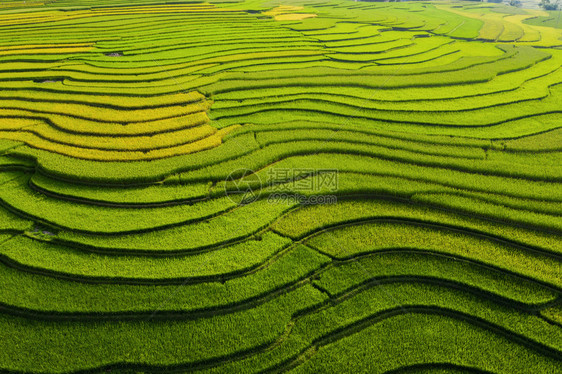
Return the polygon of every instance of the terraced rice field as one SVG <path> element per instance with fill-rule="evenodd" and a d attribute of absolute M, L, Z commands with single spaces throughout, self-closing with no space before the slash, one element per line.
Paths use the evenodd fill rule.
<path fill-rule="evenodd" d="M 549 26 L 548 13 L 490 4 L 437 2 L 378 3 L 343 0 L 271 1 L 56 0 L 0 2 L 0 373 L 94 373 L 181 372 L 214 373 L 562 373 L 562 29 Z"/>

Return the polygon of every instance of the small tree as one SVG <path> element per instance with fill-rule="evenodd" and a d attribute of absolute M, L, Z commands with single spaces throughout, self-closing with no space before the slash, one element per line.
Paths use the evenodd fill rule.
<path fill-rule="evenodd" d="M 544 10 L 558 10 L 560 0 L 553 0 L 551 3 L 551 0 L 541 0 L 540 5 Z"/>
<path fill-rule="evenodd" d="M 509 5 L 511 6 L 518 7 L 522 7 L 522 4 L 520 0 L 510 0 Z"/>

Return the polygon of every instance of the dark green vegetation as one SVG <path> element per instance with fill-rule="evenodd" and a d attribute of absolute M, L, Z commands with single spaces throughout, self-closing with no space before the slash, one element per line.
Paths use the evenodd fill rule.
<path fill-rule="evenodd" d="M 562 114 L 562 31 L 542 14 L 493 4 L 433 2 L 395 3 L 352 2 L 347 0 L 269 3 L 260 0 L 168 3 L 144 0 L 61 0 L 45 3 L 1 2 L 0 8 L 0 358 L 1 373 L 121 373 L 156 372 L 243 373 L 562 373 Z M 251 188 L 257 199 L 236 195 L 240 187 Z M 337 185 L 317 184 L 335 170 Z M 302 200 L 272 198 L 279 191 Z M 325 196 L 336 198 L 337 203 L 322 203 Z"/>

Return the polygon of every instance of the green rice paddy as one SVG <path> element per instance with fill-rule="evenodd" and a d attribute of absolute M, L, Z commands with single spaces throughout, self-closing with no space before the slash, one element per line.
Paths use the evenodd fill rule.
<path fill-rule="evenodd" d="M 360 2 L 348 0 L 220 0 L 207 2 L 147 0 L 1 1 L 0 5 L 0 373 L 492 373 L 562 373 L 562 31 L 555 12 L 519 9 L 492 3 L 428 1 L 402 2 Z"/>

